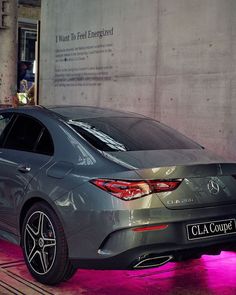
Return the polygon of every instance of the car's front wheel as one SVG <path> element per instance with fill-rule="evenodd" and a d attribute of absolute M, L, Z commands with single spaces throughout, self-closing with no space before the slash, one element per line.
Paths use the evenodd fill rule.
<path fill-rule="evenodd" d="M 34 278 L 43 284 L 54 285 L 71 277 L 71 275 L 73 268 L 68 258 L 68 249 L 65 234 L 63 228 L 59 219 L 50 206 L 43 202 L 37 202 L 29 209 L 24 220 L 22 230 L 22 242 L 24 257 L 28 268 Z"/>

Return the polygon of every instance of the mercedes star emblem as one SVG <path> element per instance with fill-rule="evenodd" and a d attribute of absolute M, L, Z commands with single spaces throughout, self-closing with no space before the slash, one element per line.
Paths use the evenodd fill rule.
<path fill-rule="evenodd" d="M 220 189 L 219 184 L 212 180 L 210 180 L 207 185 L 207 187 L 210 193 L 214 195 L 218 194 Z"/>

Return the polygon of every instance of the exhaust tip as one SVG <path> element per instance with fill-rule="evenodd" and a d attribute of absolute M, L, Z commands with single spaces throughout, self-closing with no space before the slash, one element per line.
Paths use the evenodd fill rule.
<path fill-rule="evenodd" d="M 172 255 L 160 256 L 150 256 L 150 255 L 145 258 L 139 258 L 139 262 L 134 265 L 133 268 L 135 269 L 139 269 L 148 268 L 157 267 L 165 264 L 173 259 L 173 257 Z"/>

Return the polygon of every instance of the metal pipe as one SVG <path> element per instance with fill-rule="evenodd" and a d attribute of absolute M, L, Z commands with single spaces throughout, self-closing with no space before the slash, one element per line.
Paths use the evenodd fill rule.
<path fill-rule="evenodd" d="M 168 255 L 166 256 L 159 256 L 146 258 L 138 262 L 133 268 L 138 269 L 144 268 L 148 268 L 160 266 L 165 264 L 174 258 L 172 257 L 174 256 Z"/>

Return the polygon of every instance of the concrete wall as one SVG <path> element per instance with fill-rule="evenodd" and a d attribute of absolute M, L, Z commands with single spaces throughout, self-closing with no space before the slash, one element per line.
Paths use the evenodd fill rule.
<path fill-rule="evenodd" d="M 110 0 L 42 0 L 41 73 L 40 104 L 67 104 L 71 103 L 110 107 L 138 112 L 155 118 L 174 127 L 215 152 L 230 159 L 236 159 L 236 72 L 235 68 L 236 50 L 236 1 L 232 0 Z M 102 30 L 108 36 L 88 38 L 94 32 Z"/>
<path fill-rule="evenodd" d="M 36 6 L 32 6 L 24 4 L 19 4 L 18 7 L 18 18 L 23 19 L 21 18 L 35 20 L 40 20 L 41 8 L 42 7 Z"/>
<path fill-rule="evenodd" d="M 5 14 L 3 21 L 3 25 L 7 28 L 0 28 L 0 105 L 10 105 L 12 102 L 16 94 L 16 90 L 17 62 L 17 27 L 17 0 L 12 0 L 10 1 L 1 1 L 3 4 L 4 15 Z"/>

